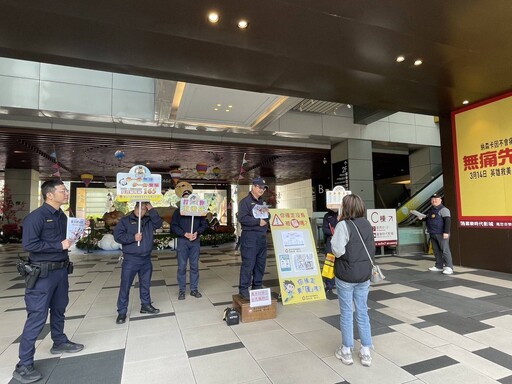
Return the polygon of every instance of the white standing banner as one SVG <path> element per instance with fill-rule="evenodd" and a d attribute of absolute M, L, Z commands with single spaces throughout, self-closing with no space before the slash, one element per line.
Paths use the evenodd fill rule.
<path fill-rule="evenodd" d="M 373 231 L 375 243 L 376 246 L 397 245 L 398 236 L 396 214 L 396 209 L 367 209 L 367 218 L 371 223 Z"/>

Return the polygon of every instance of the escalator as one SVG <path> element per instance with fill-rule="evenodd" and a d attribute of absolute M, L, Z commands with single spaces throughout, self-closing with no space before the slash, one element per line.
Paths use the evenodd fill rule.
<path fill-rule="evenodd" d="M 402 204 L 397 210 L 397 224 L 401 226 L 407 226 L 413 224 L 418 218 L 410 212 L 414 210 L 424 213 L 431 207 L 430 198 L 434 193 L 443 194 L 443 174 L 441 173 L 436 176 L 426 185 L 409 199 Z"/>

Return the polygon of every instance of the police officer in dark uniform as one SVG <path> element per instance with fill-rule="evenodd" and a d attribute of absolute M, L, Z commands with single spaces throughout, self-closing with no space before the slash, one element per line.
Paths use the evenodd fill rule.
<path fill-rule="evenodd" d="M 441 272 L 446 275 L 450 275 L 453 274 L 453 263 L 449 243 L 451 220 L 450 210 L 443 205 L 441 196 L 438 193 L 431 196 L 431 207 L 426 214 L 426 220 L 427 230 L 430 236 L 435 256 L 435 265 L 429 268 L 430 271 L 435 272 Z"/>
<path fill-rule="evenodd" d="M 190 294 L 197 298 L 201 298 L 202 294 L 198 291 L 199 275 L 200 235 L 204 233 L 208 227 L 205 217 L 199 216 L 194 217 L 192 231 L 192 216 L 182 216 L 178 208 L 174 213 L 171 222 L 171 231 L 177 235 L 177 258 L 178 262 L 177 279 L 179 287 L 178 300 L 185 300 L 186 277 L 187 261 L 189 262 L 190 268 Z M 190 195 L 191 191 L 186 190 L 182 193 L 182 197 L 186 197 Z"/>
<path fill-rule="evenodd" d="M 72 272 L 69 261 L 68 250 L 73 242 L 66 238 L 67 226 L 67 217 L 59 207 L 68 203 L 69 193 L 61 180 L 49 180 L 42 184 L 41 191 L 44 202 L 42 206 L 33 211 L 24 219 L 23 226 L 22 244 L 25 251 L 29 252 L 28 268 L 34 271 L 38 271 L 39 275 L 32 288 L 27 287 L 25 291 L 25 302 L 28 315 L 21 337 L 19 352 L 19 361 L 13 373 L 14 378 L 23 383 L 31 383 L 39 380 L 43 377 L 34 367 L 35 343 L 45 324 L 50 310 L 50 325 L 53 344 L 50 353 L 55 354 L 80 352 L 85 345 L 71 342 L 64 333 L 65 309 L 69 302 L 68 291 L 69 287 L 68 272 Z"/>
<path fill-rule="evenodd" d="M 338 222 L 338 217 L 337 213 L 332 210 L 328 209 L 327 213 L 324 215 L 323 220 L 322 230 L 325 237 L 325 253 L 332 253 L 331 241 L 336 225 Z M 325 287 L 328 294 L 332 293 L 332 290 L 335 286 L 335 278 L 329 279 L 325 278 Z"/>
<path fill-rule="evenodd" d="M 159 309 L 153 307 L 150 295 L 150 284 L 153 268 L 151 261 L 151 255 L 153 247 L 153 232 L 162 226 L 163 221 L 156 211 L 149 202 L 137 202 L 132 212 L 121 219 L 114 229 L 114 240 L 122 245 L 123 257 L 120 288 L 118 297 L 117 306 L 118 316 L 116 320 L 117 325 L 126 322 L 130 288 L 136 275 L 138 274 L 141 306 L 140 313 L 147 313 L 154 314 L 159 313 Z M 140 215 L 141 219 L 140 232 L 138 227 L 139 221 L 139 203 L 140 205 Z"/>
<path fill-rule="evenodd" d="M 256 289 L 261 289 L 263 277 L 266 265 L 267 251 L 267 240 L 266 238 L 269 218 L 262 196 L 268 188 L 264 179 L 258 177 L 253 180 L 251 189 L 248 195 L 239 202 L 238 217 L 242 230 L 240 247 L 242 262 L 240 273 L 239 288 L 239 294 L 245 299 L 249 299 L 249 288 Z M 261 216 L 261 207 L 265 207 L 267 213 L 265 218 L 257 218 L 254 216 Z"/>

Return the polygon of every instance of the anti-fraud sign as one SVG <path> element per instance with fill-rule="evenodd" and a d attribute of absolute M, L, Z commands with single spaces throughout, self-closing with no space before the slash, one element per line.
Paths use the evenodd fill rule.
<path fill-rule="evenodd" d="M 398 233 L 397 229 L 396 210 L 394 209 L 367 209 L 367 218 L 370 222 L 372 227 L 375 244 L 376 246 L 397 245 Z"/>
<path fill-rule="evenodd" d="M 208 212 L 208 205 L 206 200 L 200 199 L 199 195 L 195 194 L 190 194 L 189 196 L 181 199 L 180 206 L 180 215 L 185 216 L 205 216 Z"/>
<path fill-rule="evenodd" d="M 148 168 L 142 165 L 136 165 L 130 169 L 129 173 L 117 173 L 117 187 L 116 191 L 119 198 L 126 201 L 157 201 L 162 198 L 161 191 L 161 187 L 162 183 L 160 174 L 151 174 Z"/>
<path fill-rule="evenodd" d="M 315 245 L 308 215 L 306 209 L 270 209 L 270 223 L 281 291 L 282 301 L 284 305 L 325 299 L 325 293 Z"/>
<path fill-rule="evenodd" d="M 457 204 L 460 227 L 470 227 L 504 229 L 512 229 L 512 92 L 502 96 L 452 113 L 452 126 L 454 142 L 455 170 Z"/>
<path fill-rule="evenodd" d="M 343 198 L 347 195 L 351 195 L 351 191 L 347 190 L 342 186 L 335 186 L 332 191 L 326 191 L 326 206 L 327 208 L 332 210 L 336 210 L 336 211 L 341 207 Z"/>

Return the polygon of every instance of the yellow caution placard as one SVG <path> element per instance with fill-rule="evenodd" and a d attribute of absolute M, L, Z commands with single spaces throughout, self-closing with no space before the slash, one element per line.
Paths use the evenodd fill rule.
<path fill-rule="evenodd" d="M 306 209 L 270 209 L 270 222 L 280 285 L 282 300 L 284 305 L 325 299 L 325 294 L 322 277 L 313 236 L 308 215 Z"/>

